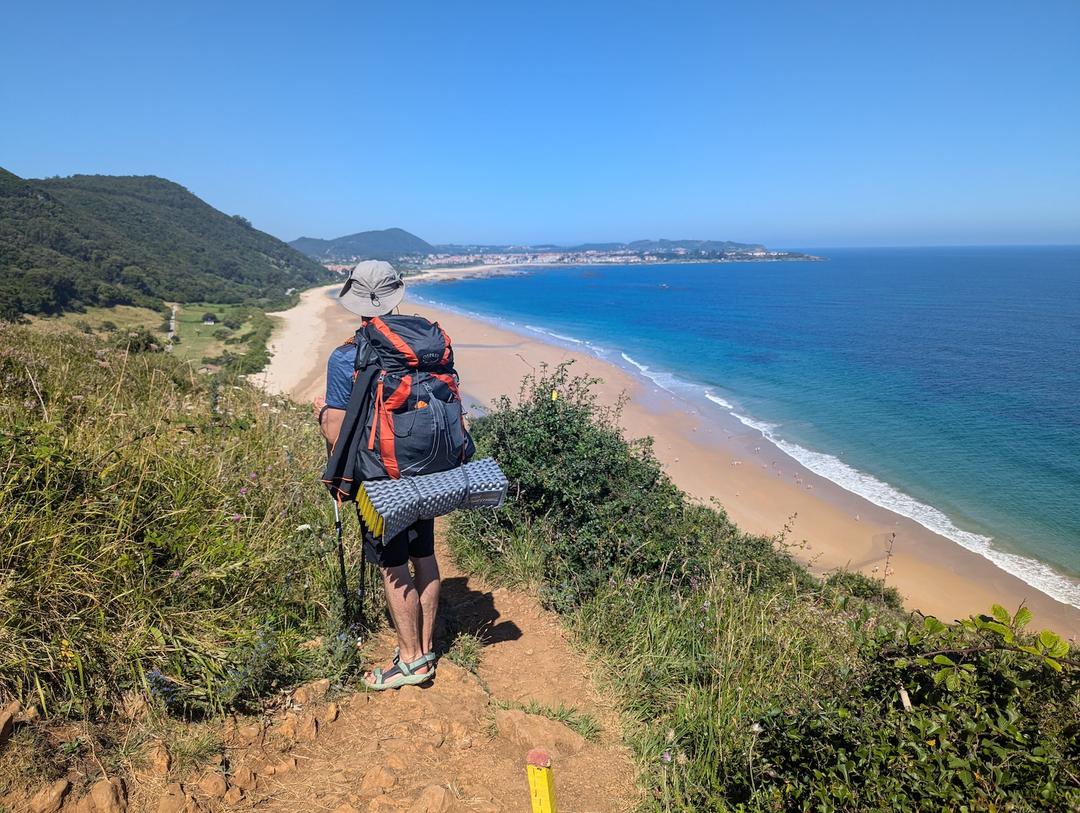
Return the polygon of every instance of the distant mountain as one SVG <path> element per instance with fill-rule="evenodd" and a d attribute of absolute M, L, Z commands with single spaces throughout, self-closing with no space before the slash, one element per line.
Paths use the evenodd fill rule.
<path fill-rule="evenodd" d="M 332 239 L 323 239 L 302 237 L 290 242 L 289 245 L 310 257 L 322 261 L 372 259 L 389 260 L 411 255 L 424 255 L 435 253 L 434 247 L 420 238 L 400 228 L 367 231 Z"/>
<path fill-rule="evenodd" d="M 57 313 L 94 305 L 131 304 L 158 306 L 164 301 L 244 302 L 269 305 L 286 302 L 289 288 L 299 288 L 332 277 L 324 268 L 272 236 L 253 228 L 246 219 L 217 211 L 176 183 L 153 176 L 77 176 L 28 181 L 0 168 L 0 318 L 13 318 L 26 313 Z"/>

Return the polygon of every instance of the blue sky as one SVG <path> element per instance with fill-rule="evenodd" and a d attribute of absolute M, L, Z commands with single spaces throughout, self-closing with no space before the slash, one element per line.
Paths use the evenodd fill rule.
<path fill-rule="evenodd" d="M 224 212 L 247 215 L 255 225 L 286 240 L 400 225 L 433 242 L 548 242 L 696 237 L 760 241 L 775 247 L 1080 242 L 1080 2 L 1032 2 L 532 2 L 163 3 L 143 2 L 8 3 L 0 68 L 0 165 L 27 178 L 77 173 L 156 174 L 177 181 Z"/>

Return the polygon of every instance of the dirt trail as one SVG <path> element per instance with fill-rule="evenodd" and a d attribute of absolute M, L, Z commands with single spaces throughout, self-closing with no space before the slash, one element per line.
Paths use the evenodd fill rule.
<path fill-rule="evenodd" d="M 545 746 L 552 752 L 558 807 L 563 813 L 627 811 L 635 807 L 634 766 L 621 742 L 618 715 L 589 684 L 587 662 L 569 643 L 555 616 L 525 594 L 500 588 L 492 590 L 455 568 L 442 542 L 438 553 L 444 575 L 437 646 L 442 653 L 459 631 L 478 635 L 484 643 L 477 675 L 443 658 L 431 685 L 378 693 L 353 692 L 326 698 L 326 681 L 297 689 L 288 708 L 263 723 L 240 720 L 227 727 L 224 764 L 167 787 L 165 778 L 140 777 L 129 785 L 129 811 L 257 810 L 284 813 L 387 813 L 394 810 L 415 813 L 530 811 L 524 759 L 530 747 Z M 562 723 L 517 708 L 532 702 L 551 708 L 564 707 L 591 716 L 601 731 L 589 741 Z M 388 631 L 375 642 L 373 657 L 377 664 L 390 659 L 394 640 Z"/>

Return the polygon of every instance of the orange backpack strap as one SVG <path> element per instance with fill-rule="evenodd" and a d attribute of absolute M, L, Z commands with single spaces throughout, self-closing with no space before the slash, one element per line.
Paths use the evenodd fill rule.
<path fill-rule="evenodd" d="M 383 382 L 378 383 L 377 399 L 372 431 L 369 440 L 369 450 L 374 448 L 375 433 L 374 428 L 377 421 L 378 429 L 379 456 L 388 475 L 393 479 L 400 479 L 400 470 L 396 456 L 394 425 L 394 411 L 406 403 L 411 391 L 412 377 L 408 375 L 402 377 L 400 384 L 388 398 L 383 399 Z"/>
<path fill-rule="evenodd" d="M 419 366 L 419 360 L 411 347 L 396 333 L 391 329 L 381 317 L 375 317 L 369 323 L 382 334 L 405 359 L 408 366 L 415 368 Z"/>

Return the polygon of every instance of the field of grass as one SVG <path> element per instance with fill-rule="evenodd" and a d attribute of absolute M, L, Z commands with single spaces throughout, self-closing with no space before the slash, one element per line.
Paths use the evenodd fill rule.
<path fill-rule="evenodd" d="M 116 330 L 133 330 L 142 328 L 154 332 L 160 332 L 164 337 L 163 321 L 167 319 L 167 313 L 148 308 L 125 305 L 119 305 L 111 307 L 89 307 L 83 313 L 71 312 L 56 316 L 39 316 L 29 317 L 31 323 L 47 326 L 60 325 L 82 330 L 102 331 L 108 328 Z"/>
<path fill-rule="evenodd" d="M 194 303 L 177 306 L 175 332 L 171 353 L 178 359 L 190 362 L 195 366 L 229 367 L 234 371 L 253 373 L 262 369 L 268 360 L 266 346 L 273 328 L 273 317 L 256 307 L 247 305 L 211 303 Z M 31 317 L 31 323 L 47 326 L 67 326 L 86 333 L 114 336 L 120 342 L 126 334 L 135 332 L 163 346 L 167 343 L 169 311 L 122 305 L 108 308 L 89 308 L 83 313 L 68 313 L 53 317 Z M 203 324 L 206 315 L 214 315 L 215 325 Z"/>
<path fill-rule="evenodd" d="M 46 721 L 45 727 L 24 726 L 0 753 L 0 798 L 19 777 L 49 778 L 97 761 L 121 760 L 146 737 L 118 736 L 114 720 L 132 697 L 148 699 L 158 728 L 258 705 L 269 692 L 316 675 L 348 679 L 356 665 L 355 637 L 338 592 L 329 498 L 314 476 L 322 464 L 323 445 L 307 410 L 246 385 L 234 374 L 201 375 L 171 353 L 122 350 L 108 334 L 88 335 L 72 328 L 0 325 L 0 698 L 35 705 Z"/>
<path fill-rule="evenodd" d="M 1031 613 L 995 607 L 956 626 L 902 611 L 896 591 L 854 572 L 817 580 L 784 552 L 784 540 L 745 535 L 719 510 L 691 502 L 663 473 L 647 443 L 627 443 L 619 430 L 617 413 L 596 406 L 587 380 L 572 377 L 565 366 L 527 378 L 518 401 L 505 399 L 472 425 L 480 454 L 492 454 L 511 480 L 509 502 L 498 512 L 460 512 L 452 517 L 449 544 L 459 564 L 503 583 L 530 584 L 576 634 L 623 710 L 628 741 L 636 754 L 647 795 L 644 808 L 653 811 L 753 811 L 1080 810 L 1080 662 L 1050 630 L 1033 634 Z"/>

